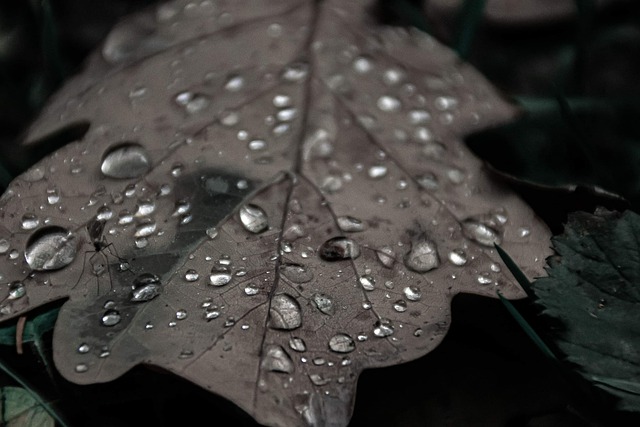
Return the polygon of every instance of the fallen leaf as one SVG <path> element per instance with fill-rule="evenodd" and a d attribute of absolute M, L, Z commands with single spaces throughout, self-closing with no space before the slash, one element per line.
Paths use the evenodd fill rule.
<path fill-rule="evenodd" d="M 459 139 L 463 134 L 508 120 L 516 112 L 473 70 L 459 61 L 454 54 L 423 33 L 377 25 L 367 12 L 373 1 L 256 1 L 249 2 L 171 2 L 125 21 L 115 29 L 84 72 L 65 85 L 32 127 L 24 144 L 30 148 L 67 129 L 86 129 L 86 134 L 47 157 L 16 179 L 1 199 L 0 249 L 7 255 L 3 265 L 4 299 L 0 311 L 6 319 L 48 302 L 66 298 L 54 330 L 54 360 L 63 377 L 80 384 L 111 381 L 140 363 L 162 367 L 235 402 L 261 423 L 269 425 L 347 425 L 352 409 L 357 378 L 362 369 L 393 365 L 418 358 L 436 347 L 449 327 L 451 298 L 459 292 L 514 297 L 524 296 L 502 265 L 493 245 L 499 242 L 531 277 L 541 275 L 550 232 L 518 197 L 492 178 Z"/>
<path fill-rule="evenodd" d="M 640 236 L 640 216 L 630 211 L 622 213 L 601 210 L 592 215 L 581 211 L 570 216 L 564 234 L 553 238 L 556 257 L 550 258 L 548 270 L 549 275 L 534 282 L 534 291 L 544 309 L 543 313 L 560 321 L 564 327 L 555 333 L 557 345 L 566 355 L 568 361 L 576 364 L 581 375 L 592 383 L 619 398 L 619 409 L 640 412 L 640 320 L 638 308 L 640 301 L 640 278 L 637 273 L 640 262 L 640 250 L 638 243 Z"/>

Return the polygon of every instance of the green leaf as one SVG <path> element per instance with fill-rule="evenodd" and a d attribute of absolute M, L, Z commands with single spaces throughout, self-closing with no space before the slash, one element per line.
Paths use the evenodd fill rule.
<path fill-rule="evenodd" d="M 45 333 L 53 329 L 59 310 L 57 307 L 52 309 L 27 320 L 22 337 L 22 342 L 36 342 L 40 340 Z M 6 327 L 0 328 L 0 345 L 15 345 L 16 341 L 16 325 L 14 324 Z"/>
<path fill-rule="evenodd" d="M 581 375 L 599 387 L 618 397 L 619 409 L 640 412 L 640 272 L 640 216 L 630 211 L 622 213 L 599 210 L 593 215 L 581 212 L 572 214 L 563 234 L 554 238 L 554 247 L 558 255 L 549 260 L 548 277 L 537 280 L 533 287 L 545 314 L 561 321 L 564 326 L 556 335 L 558 348 L 566 354 L 567 361 L 577 365 Z"/>
<path fill-rule="evenodd" d="M 8 427 L 20 427 L 24 426 L 35 427 L 54 427 L 55 423 L 53 418 L 47 412 L 33 397 L 29 392 L 22 388 L 18 387 L 2 387 L 0 390 L 0 425 Z"/>

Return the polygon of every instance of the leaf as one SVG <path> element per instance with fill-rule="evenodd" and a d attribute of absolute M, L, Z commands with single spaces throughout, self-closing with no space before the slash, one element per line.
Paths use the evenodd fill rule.
<path fill-rule="evenodd" d="M 31 342 L 41 340 L 43 335 L 47 332 L 53 329 L 58 315 L 58 309 L 52 309 L 36 316 L 32 319 L 28 319 L 25 324 L 24 330 L 22 334 L 22 342 Z M 9 326 L 0 328 L 0 344 L 12 346 L 16 344 L 16 325 Z"/>
<path fill-rule="evenodd" d="M 27 391 L 22 388 L 16 387 L 2 387 L 0 390 L 0 411 L 1 417 L 0 421 L 3 426 L 10 427 L 30 426 L 31 427 L 55 427 L 54 420 Z"/>
<path fill-rule="evenodd" d="M 83 137 L 51 154 L 15 180 L 0 201 L 0 246 L 8 255 L 3 264 L 5 295 L 0 311 L 8 319 L 45 303 L 66 298 L 54 330 L 54 362 L 64 377 L 79 384 L 111 381 L 139 364 L 160 366 L 234 402 L 266 425 L 346 425 L 351 414 L 357 377 L 363 369 L 393 365 L 418 358 L 437 346 L 449 327 L 451 298 L 460 292 L 515 298 L 524 295 L 502 266 L 492 244 L 499 242 L 530 277 L 541 275 L 550 233 L 518 197 L 491 177 L 459 139 L 463 134 L 508 120 L 515 113 L 480 76 L 426 34 L 377 25 L 368 14 L 372 1 L 279 1 L 244 3 L 231 2 L 172 2 L 117 25 L 86 69 L 63 88 L 32 127 L 24 144 L 28 146 L 60 130 L 91 123 Z"/>
<path fill-rule="evenodd" d="M 560 320 L 565 327 L 557 334 L 557 345 L 566 355 L 568 361 L 577 365 L 582 376 L 619 398 L 619 407 L 624 410 L 640 411 L 640 400 L 638 390 L 640 382 L 640 320 L 639 316 L 640 292 L 638 269 L 640 262 L 640 249 L 637 244 L 640 233 L 640 216 L 630 211 L 621 213 L 599 210 L 593 215 L 581 212 L 571 215 L 564 234 L 554 238 L 554 247 L 559 256 L 550 259 L 548 270 L 549 276 L 534 282 L 534 290 L 544 308 L 544 314 Z"/>

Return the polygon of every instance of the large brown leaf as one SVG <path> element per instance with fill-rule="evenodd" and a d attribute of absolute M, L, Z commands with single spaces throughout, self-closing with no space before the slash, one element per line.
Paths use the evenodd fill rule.
<path fill-rule="evenodd" d="M 364 369 L 392 365 L 417 358 L 435 348 L 449 328 L 451 298 L 459 292 L 516 297 L 523 295 L 501 264 L 492 244 L 500 242 L 530 276 L 541 276 L 550 233 L 521 200 L 491 178 L 458 138 L 465 133 L 510 119 L 514 112 L 480 76 L 425 33 L 377 26 L 367 14 L 371 1 L 173 1 L 118 25 L 83 74 L 71 81 L 55 98 L 29 132 L 26 145 L 42 144 L 50 135 L 90 126 L 84 137 L 61 148 L 15 180 L 2 198 L 0 248 L 4 254 L 2 313 L 6 319 L 48 302 L 65 298 L 54 333 L 54 363 L 65 377 L 77 383 L 106 382 L 139 364 L 157 365 L 232 400 L 262 423 L 270 425 L 346 425 L 350 417 L 358 374 Z"/>

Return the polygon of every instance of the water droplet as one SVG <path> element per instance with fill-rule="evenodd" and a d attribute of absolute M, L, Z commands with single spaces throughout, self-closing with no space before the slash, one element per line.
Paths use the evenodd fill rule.
<path fill-rule="evenodd" d="M 527 228 L 519 228 L 517 232 L 518 236 L 522 238 L 524 238 L 530 235 L 531 231 Z"/>
<path fill-rule="evenodd" d="M 338 261 L 358 258 L 360 255 L 360 249 L 358 244 L 354 240 L 341 236 L 329 239 L 318 248 L 318 254 L 323 260 L 330 261 Z"/>
<path fill-rule="evenodd" d="M 272 102 L 274 106 L 278 108 L 282 108 L 287 107 L 291 105 L 291 99 L 289 96 L 285 95 L 275 95 Z"/>
<path fill-rule="evenodd" d="M 224 87 L 227 91 L 234 92 L 240 91 L 244 86 L 245 82 L 244 78 L 241 76 L 237 75 L 233 75 L 228 78 L 226 82 Z"/>
<path fill-rule="evenodd" d="M 252 204 L 248 204 L 241 207 L 239 214 L 241 223 L 247 231 L 257 234 L 267 230 L 268 226 L 268 217 L 264 210 L 258 206 Z"/>
<path fill-rule="evenodd" d="M 263 150 L 265 149 L 267 144 L 264 140 L 260 140 L 256 139 L 249 142 L 248 145 L 249 150 L 254 151 L 258 151 Z"/>
<path fill-rule="evenodd" d="M 429 113 L 427 111 L 423 110 L 411 110 L 408 114 L 409 120 L 411 124 L 416 125 L 427 123 L 430 119 L 431 117 Z"/>
<path fill-rule="evenodd" d="M 38 227 L 40 223 L 40 221 L 38 217 L 31 213 L 28 213 L 22 216 L 21 227 L 25 230 L 32 230 Z"/>
<path fill-rule="evenodd" d="M 409 253 L 405 257 L 405 265 L 410 269 L 419 273 L 423 273 L 429 271 L 438 267 L 440 263 L 435 243 L 428 240 L 423 240 L 418 242 L 414 242 Z"/>
<path fill-rule="evenodd" d="M 177 320 L 183 320 L 187 318 L 188 316 L 188 314 L 186 310 L 184 309 L 180 309 L 176 311 L 175 316 Z"/>
<path fill-rule="evenodd" d="M 403 300 L 397 300 L 393 305 L 394 309 L 398 312 L 405 312 L 407 309 L 407 303 Z"/>
<path fill-rule="evenodd" d="M 83 373 L 87 372 L 89 368 L 87 364 L 82 363 L 75 365 L 75 372 L 78 373 Z"/>
<path fill-rule="evenodd" d="M 303 339 L 298 337 L 291 337 L 289 340 L 289 347 L 295 351 L 299 352 L 303 352 L 306 351 L 306 345 Z"/>
<path fill-rule="evenodd" d="M 333 306 L 333 302 L 330 296 L 323 294 L 313 294 L 313 301 L 316 307 L 323 313 L 327 315 L 332 315 L 336 312 Z"/>
<path fill-rule="evenodd" d="M 485 274 L 478 275 L 477 278 L 478 283 L 482 285 L 487 285 L 492 283 L 493 281 L 488 275 L 487 273 L 483 273 Z"/>
<path fill-rule="evenodd" d="M 47 192 L 47 200 L 48 204 L 53 205 L 57 204 L 60 200 L 60 196 L 58 190 L 56 189 L 48 189 Z"/>
<path fill-rule="evenodd" d="M 393 86 L 398 84 L 405 78 L 405 74 L 403 71 L 396 68 L 386 69 L 383 75 L 383 82 L 389 86 Z"/>
<path fill-rule="evenodd" d="M 140 145 L 135 143 L 125 143 L 114 146 L 107 151 L 101 162 L 101 172 L 107 177 L 119 179 L 125 179 L 138 178 L 144 175 L 151 167 L 151 159 L 146 149 Z"/>
<path fill-rule="evenodd" d="M 279 121 L 286 122 L 291 121 L 296 118 L 298 113 L 296 108 L 286 108 L 281 110 L 277 113 L 276 117 Z"/>
<path fill-rule="evenodd" d="M 199 275 L 197 271 L 192 269 L 190 269 L 185 272 L 185 280 L 189 282 L 194 282 L 198 280 L 199 279 Z"/>
<path fill-rule="evenodd" d="M 6 239 L 0 239 L 0 254 L 5 254 L 10 248 L 10 242 Z"/>
<path fill-rule="evenodd" d="M 356 218 L 349 216 L 338 216 L 337 221 L 338 227 L 344 232 L 357 232 L 365 230 L 367 227 L 366 223 Z"/>
<path fill-rule="evenodd" d="M 368 73 L 368 72 L 372 70 L 373 66 L 372 62 L 369 58 L 361 56 L 361 57 L 356 58 L 353 63 L 353 67 L 356 72 L 362 74 Z"/>
<path fill-rule="evenodd" d="M 208 107 L 210 103 L 208 96 L 201 94 L 195 94 L 191 92 L 185 91 L 187 92 L 182 92 L 175 97 L 175 102 L 181 107 L 189 114 L 196 114 L 202 111 Z"/>
<path fill-rule="evenodd" d="M 377 105 L 380 110 L 384 112 L 394 112 L 400 110 L 401 106 L 401 102 L 397 98 L 390 96 L 386 95 L 380 97 L 377 101 Z"/>
<path fill-rule="evenodd" d="M 260 289 L 257 284 L 251 283 L 244 288 L 244 291 L 245 295 L 250 296 L 257 295 L 260 291 Z"/>
<path fill-rule="evenodd" d="M 147 237 L 155 233 L 157 227 L 155 222 L 151 221 L 144 221 L 146 222 L 142 222 L 136 226 L 135 235 L 134 233 L 135 237 Z"/>
<path fill-rule="evenodd" d="M 386 246 L 379 248 L 376 252 L 377 258 L 384 267 L 388 268 L 392 268 L 395 262 L 396 256 L 395 252 L 390 246 Z"/>
<path fill-rule="evenodd" d="M 451 251 L 448 256 L 449 261 L 453 264 L 457 266 L 462 266 L 466 264 L 467 262 L 467 257 L 464 251 L 458 249 L 458 250 Z"/>
<path fill-rule="evenodd" d="M 109 327 L 117 325 L 121 320 L 121 316 L 119 312 L 116 310 L 110 309 L 112 310 L 107 310 L 103 315 L 101 319 L 101 324 L 104 326 L 109 326 Z"/>
<path fill-rule="evenodd" d="M 217 308 L 211 307 L 209 307 L 205 309 L 204 316 L 205 320 L 209 321 L 217 318 L 221 315 Z"/>
<path fill-rule="evenodd" d="M 133 282 L 133 289 L 131 299 L 132 302 L 147 302 L 158 296 L 161 292 L 161 285 L 159 277 L 151 273 L 143 273 L 136 277 Z"/>
<path fill-rule="evenodd" d="M 209 238 L 213 240 L 214 239 L 218 236 L 218 231 L 216 227 L 211 227 L 206 230 L 206 233 Z"/>
<path fill-rule="evenodd" d="M 484 246 L 492 247 L 496 244 L 501 244 L 501 237 L 499 232 L 495 229 L 483 223 L 473 219 L 466 219 L 461 223 L 463 233 L 466 237 Z"/>
<path fill-rule="evenodd" d="M 388 170 L 387 166 L 381 165 L 373 165 L 375 166 L 370 167 L 368 171 L 368 176 L 373 179 L 379 179 L 383 177 L 387 174 Z"/>
<path fill-rule="evenodd" d="M 362 276 L 359 278 L 359 282 L 364 290 L 369 291 L 373 291 L 375 288 L 375 281 L 371 276 L 365 275 L 366 276 Z"/>
<path fill-rule="evenodd" d="M 417 286 L 408 286 L 403 289 L 403 292 L 406 298 L 411 301 L 418 301 L 422 298 L 422 294 L 420 290 Z"/>
<path fill-rule="evenodd" d="M 14 300 L 19 299 L 25 296 L 26 294 L 26 289 L 23 283 L 19 281 L 13 281 L 9 286 L 8 300 Z"/>
<path fill-rule="evenodd" d="M 269 311 L 269 327 L 276 329 L 290 330 L 298 328 L 302 322 L 302 316 L 299 304 L 293 297 L 287 294 L 280 294 L 273 297 Z"/>
<path fill-rule="evenodd" d="M 323 377 L 322 375 L 318 374 L 310 374 L 309 377 L 313 384 L 317 386 L 323 386 L 327 384 L 331 381 L 331 379 Z"/>
<path fill-rule="evenodd" d="M 90 347 L 88 344 L 84 343 L 83 343 L 77 348 L 77 352 L 81 354 L 85 354 L 89 352 L 90 351 Z"/>
<path fill-rule="evenodd" d="M 285 277 L 294 283 L 306 283 L 311 281 L 314 277 L 313 272 L 305 266 L 297 264 L 293 264 L 285 263 L 280 266 L 280 270 L 284 277 Z"/>
<path fill-rule="evenodd" d="M 273 372 L 290 373 L 294 372 L 294 367 L 293 362 L 290 357 L 282 347 L 278 345 L 269 345 L 266 349 L 265 354 L 261 362 L 261 367 Z"/>
<path fill-rule="evenodd" d="M 417 181 L 418 183 L 423 189 L 428 190 L 434 190 L 438 188 L 438 182 L 436 177 L 432 174 L 424 174 L 426 175 L 421 175 L 417 177 Z"/>
<path fill-rule="evenodd" d="M 289 82 L 299 82 L 303 80 L 307 77 L 308 72 L 308 68 L 307 64 L 301 63 L 297 63 L 299 64 L 294 64 L 287 66 L 282 75 L 282 79 Z"/>
<path fill-rule="evenodd" d="M 451 169 L 447 171 L 447 176 L 450 181 L 454 184 L 460 184 L 464 181 L 465 177 L 465 173 L 462 171 L 458 169 Z"/>
<path fill-rule="evenodd" d="M 492 263 L 490 266 L 491 271 L 494 272 L 500 272 L 501 270 L 501 269 L 500 265 L 496 263 Z"/>
<path fill-rule="evenodd" d="M 213 286 L 223 286 L 228 284 L 232 280 L 232 276 L 229 272 L 225 271 L 218 271 L 216 270 L 211 273 L 209 277 L 209 284 Z"/>
<path fill-rule="evenodd" d="M 375 323 L 374 327 L 373 332 L 376 337 L 386 337 L 392 335 L 394 332 L 394 328 L 390 320 L 382 318 Z"/>
<path fill-rule="evenodd" d="M 68 265 L 74 260 L 77 253 L 78 245 L 75 235 L 63 228 L 59 227 L 48 227 L 36 232 L 29 240 L 25 252 L 25 258 L 27 263 L 32 270 L 41 271 L 60 269 Z"/>
<path fill-rule="evenodd" d="M 437 109 L 441 111 L 444 111 L 449 110 L 454 108 L 458 105 L 458 101 L 456 98 L 448 96 L 440 96 L 435 99 L 434 104 Z"/>

